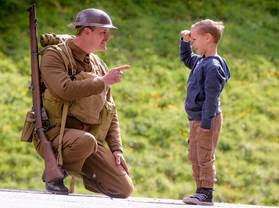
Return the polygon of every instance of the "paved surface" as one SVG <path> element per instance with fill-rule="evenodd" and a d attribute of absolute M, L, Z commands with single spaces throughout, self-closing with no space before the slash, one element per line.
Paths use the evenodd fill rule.
<path fill-rule="evenodd" d="M 191 205 L 187 205 L 183 204 L 181 200 L 160 199 L 146 198 L 139 198 L 133 197 L 126 199 L 112 199 L 104 196 L 96 195 L 84 195 L 74 194 L 67 196 L 59 195 L 55 195 L 37 191 L 11 190 L 0 189 L 0 207 L 3 208 L 197 208 L 198 206 Z M 267 206 L 240 205 L 235 204 L 215 203 L 215 205 L 210 207 L 229 208 L 267 208 Z"/>

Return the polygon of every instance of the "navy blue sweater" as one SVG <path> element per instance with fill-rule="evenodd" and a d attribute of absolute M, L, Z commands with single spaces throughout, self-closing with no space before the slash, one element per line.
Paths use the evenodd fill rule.
<path fill-rule="evenodd" d="M 189 120 L 201 120 L 201 127 L 207 129 L 211 129 L 211 121 L 213 117 L 217 115 L 221 112 L 220 105 L 220 95 L 222 91 L 224 86 L 230 77 L 230 72 L 228 67 L 224 59 L 219 56 L 213 56 L 205 57 L 197 55 L 193 53 L 189 42 L 181 40 L 180 47 L 180 59 L 191 71 L 188 79 L 187 96 L 185 100 L 185 109 L 188 115 Z"/>

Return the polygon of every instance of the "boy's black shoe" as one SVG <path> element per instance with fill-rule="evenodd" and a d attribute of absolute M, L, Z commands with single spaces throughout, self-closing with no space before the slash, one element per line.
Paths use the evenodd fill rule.
<path fill-rule="evenodd" d="M 187 204 L 198 205 L 206 205 L 210 206 L 213 205 L 213 189 L 207 188 L 198 188 L 195 195 L 187 196 L 183 198 L 183 202 Z"/>
<path fill-rule="evenodd" d="M 69 190 L 68 189 L 64 184 L 63 179 L 60 179 L 55 181 L 49 182 L 45 182 L 46 191 L 51 193 L 54 194 L 68 195 L 69 194 Z"/>

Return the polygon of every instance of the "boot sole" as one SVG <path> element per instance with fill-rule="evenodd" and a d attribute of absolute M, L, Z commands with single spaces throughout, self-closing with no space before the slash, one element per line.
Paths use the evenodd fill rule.
<path fill-rule="evenodd" d="M 63 192 L 48 190 L 46 190 L 47 193 L 59 195 L 69 195 L 69 192 Z"/>

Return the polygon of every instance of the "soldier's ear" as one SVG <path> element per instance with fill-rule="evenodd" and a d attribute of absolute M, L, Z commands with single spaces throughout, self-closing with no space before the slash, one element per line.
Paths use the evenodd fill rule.
<path fill-rule="evenodd" d="M 89 35 L 92 31 L 89 27 L 85 27 L 82 32 L 86 35 Z"/>

